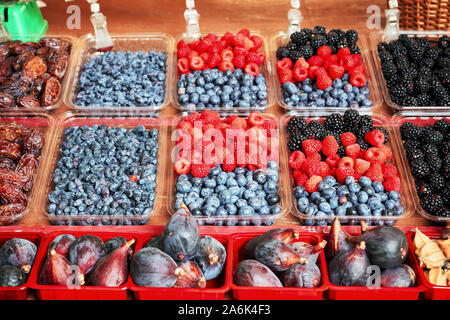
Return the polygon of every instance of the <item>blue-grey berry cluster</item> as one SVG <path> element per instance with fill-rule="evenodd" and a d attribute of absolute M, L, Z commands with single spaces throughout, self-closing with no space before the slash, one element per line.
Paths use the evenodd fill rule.
<path fill-rule="evenodd" d="M 282 86 L 282 93 L 284 101 L 287 105 L 294 107 L 322 107 L 357 108 L 366 108 L 371 107 L 373 103 L 369 98 L 370 91 L 367 84 L 361 88 L 353 86 L 349 83 L 349 75 L 345 73 L 342 79 L 336 79 L 333 81 L 332 86 L 324 90 L 318 89 L 317 84 L 308 78 L 297 85 L 291 82 L 285 82 Z"/>
<path fill-rule="evenodd" d="M 202 224 L 221 226 L 233 226 L 238 225 L 242 226 L 253 225 L 271 225 L 274 221 L 273 216 L 279 214 L 281 210 L 278 180 L 279 181 L 278 164 L 272 161 L 268 163 L 267 169 L 252 171 L 246 168 L 238 167 L 232 172 L 223 171 L 220 165 L 213 167 L 206 178 L 195 178 L 191 174 L 178 176 L 176 184 L 175 209 L 178 210 L 181 204 L 185 202 L 193 216 L 201 218 L 196 221 Z"/>
<path fill-rule="evenodd" d="M 246 73 L 241 69 L 235 69 L 235 71 L 227 70 L 223 72 L 216 68 L 214 68 L 181 75 L 178 81 L 178 96 L 179 102 L 183 107 L 201 110 L 208 108 L 221 107 L 228 109 L 235 107 L 246 108 L 265 108 L 268 104 L 268 96 L 266 80 L 262 72 L 256 77 Z"/>
<path fill-rule="evenodd" d="M 372 222 L 376 225 L 393 225 L 394 221 L 389 219 L 384 220 L 382 219 L 377 220 L 372 218 L 380 217 L 399 216 L 403 214 L 404 208 L 400 202 L 400 194 L 395 191 L 385 192 L 383 185 L 378 181 L 372 181 L 367 177 L 361 177 L 357 183 L 351 175 L 347 177 L 344 185 L 339 184 L 333 176 L 327 176 L 318 184 L 318 191 L 311 194 L 307 192 L 303 186 L 297 186 L 294 190 L 294 195 L 297 200 L 297 207 L 299 211 L 314 219 L 307 219 L 306 224 L 313 225 L 326 226 L 332 222 L 334 216 L 338 216 L 341 221 L 353 224 L 358 224 L 359 220 L 344 217 L 349 216 L 357 217 L 358 216 L 371 218 L 366 221 L 369 226 Z"/>
<path fill-rule="evenodd" d="M 143 125 L 130 129 L 109 126 L 101 125 L 68 127 L 65 131 L 65 140 L 60 146 L 60 158 L 53 173 L 54 190 L 49 193 L 48 197 L 49 203 L 47 210 L 50 215 L 57 217 L 87 217 L 78 224 L 145 224 L 154 205 L 158 156 L 158 139 L 159 133 L 157 129 L 146 130 Z M 69 219 L 63 219 L 66 224 L 77 224 Z M 101 216 L 97 220 L 91 216 Z"/>
<path fill-rule="evenodd" d="M 165 96 L 166 66 L 166 55 L 162 53 L 152 51 L 148 52 L 139 51 L 135 52 L 129 52 L 119 51 L 117 52 L 109 52 L 93 57 L 83 65 L 79 81 L 79 90 L 76 99 L 76 104 L 80 106 L 123 107 L 157 106 L 163 103 Z"/>

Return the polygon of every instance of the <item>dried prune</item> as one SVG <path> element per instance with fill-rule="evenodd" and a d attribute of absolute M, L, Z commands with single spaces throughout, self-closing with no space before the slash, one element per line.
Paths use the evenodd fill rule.
<path fill-rule="evenodd" d="M 16 165 L 14 161 L 9 158 L 1 157 L 0 158 L 0 169 L 16 170 L 15 169 Z"/>
<path fill-rule="evenodd" d="M 19 238 L 13 238 L 6 241 L 0 249 L 0 265 L 11 265 L 20 268 L 21 271 L 25 273 L 29 273 L 34 262 L 37 251 L 37 248 L 35 244 L 28 240 Z"/>
<path fill-rule="evenodd" d="M 7 93 L 11 95 L 15 98 L 17 98 L 24 95 L 28 92 L 29 88 L 28 84 L 25 82 L 20 80 L 12 79 L 4 83 L 0 86 L 0 91 L 3 92 Z"/>
<path fill-rule="evenodd" d="M 4 204 L 13 203 L 19 203 L 25 205 L 27 204 L 27 197 L 26 195 L 21 189 L 14 186 L 8 183 L 2 182 L 0 182 L 0 199 Z"/>
<path fill-rule="evenodd" d="M 42 47 L 47 47 L 55 49 L 60 49 L 65 51 L 68 52 L 71 50 L 71 43 L 65 40 L 54 38 L 45 37 L 40 40 L 39 43 Z"/>
<path fill-rule="evenodd" d="M 23 204 L 19 203 L 12 203 L 10 204 L 0 205 L 0 217 L 13 217 L 23 212 L 26 208 Z"/>
<path fill-rule="evenodd" d="M 195 260 L 201 269 L 206 280 L 210 280 L 218 277 L 222 272 L 226 262 L 227 253 L 225 248 L 220 242 L 213 238 L 209 236 L 204 236 L 200 239 L 198 252 Z"/>
<path fill-rule="evenodd" d="M 7 157 L 11 159 L 16 161 L 16 160 L 20 159 L 21 155 L 21 147 L 20 145 L 16 143 L 3 140 L 0 140 L 0 157 Z"/>
<path fill-rule="evenodd" d="M 17 55 L 19 55 L 28 52 L 33 53 L 39 48 L 39 44 L 34 42 L 24 42 L 20 43 L 16 43 L 13 47 L 12 50 L 12 54 Z"/>
<path fill-rule="evenodd" d="M 33 81 L 47 72 L 47 64 L 44 59 L 39 56 L 34 56 L 25 61 L 23 68 L 21 72 L 22 78 L 26 80 L 27 81 Z"/>
<path fill-rule="evenodd" d="M 22 146 L 24 154 L 25 153 L 30 153 L 39 156 L 43 147 L 44 143 L 43 133 L 40 130 L 36 129 L 32 129 L 34 130 L 27 131 L 23 133 Z"/>
<path fill-rule="evenodd" d="M 49 47 L 42 47 L 37 50 L 36 49 L 35 55 L 38 56 L 42 57 L 43 59 L 47 59 L 48 55 L 50 54 L 53 49 Z"/>
<path fill-rule="evenodd" d="M 65 51 L 58 50 L 54 50 L 54 51 L 50 53 L 47 59 L 48 65 L 48 73 L 60 79 L 62 79 L 63 78 L 65 74 L 67 69 L 69 56 L 68 55 Z"/>
<path fill-rule="evenodd" d="M 68 257 L 71 263 L 78 266 L 81 274 L 85 275 L 92 270 L 95 264 L 101 256 L 102 249 L 103 245 L 103 241 L 99 237 L 92 235 L 83 235 L 76 240 L 72 245 L 69 250 Z"/>
<path fill-rule="evenodd" d="M 22 127 L 18 124 L 15 122 L 12 122 L 8 123 L 4 123 L 0 124 L 0 140 L 4 140 L 12 142 L 17 142 L 21 136 L 22 134 Z"/>
<path fill-rule="evenodd" d="M 191 261 L 184 261 L 179 264 L 175 271 L 176 277 L 177 275 L 177 280 L 174 287 L 179 288 L 206 288 L 206 280 L 203 275 L 202 271 L 197 264 Z"/>
<path fill-rule="evenodd" d="M 34 54 L 30 52 L 28 52 L 15 57 L 11 60 L 12 62 L 12 67 L 14 71 L 19 72 L 23 69 L 25 62 L 34 57 Z"/>
<path fill-rule="evenodd" d="M 6 92 L 0 92 L 0 108 L 13 108 L 15 104 L 15 100 L 14 96 Z"/>
<path fill-rule="evenodd" d="M 38 99 L 40 99 L 42 92 L 47 81 L 51 76 L 49 73 L 46 73 L 34 81 L 31 85 L 29 92 L 29 94 Z"/>
<path fill-rule="evenodd" d="M 55 77 L 50 77 L 45 84 L 44 89 L 42 94 L 41 103 L 42 106 L 49 106 L 53 105 L 58 101 L 61 94 L 61 84 L 57 78 Z"/>
<path fill-rule="evenodd" d="M 0 44 L 0 60 L 2 61 L 6 59 L 9 56 L 10 52 L 10 48 L 8 44 L 6 43 L 2 43 L 4 44 Z"/>
<path fill-rule="evenodd" d="M 233 275 L 234 283 L 239 286 L 264 287 L 283 287 L 282 283 L 278 278 L 268 267 L 261 263 L 255 260 L 244 260 L 240 262 Z"/>
<path fill-rule="evenodd" d="M 69 234 L 62 234 L 53 239 L 49 246 L 47 250 L 49 254 L 52 250 L 54 250 L 59 254 L 63 256 L 67 257 L 69 250 L 71 246 L 76 240 L 76 239 L 73 235 Z"/>
<path fill-rule="evenodd" d="M 292 249 L 290 245 L 286 243 L 276 239 L 271 239 L 263 242 L 256 246 L 255 251 L 255 259 L 264 264 L 274 271 L 285 271 L 293 265 L 297 263 L 303 263 L 307 261 L 305 258 L 301 257 Z"/>
<path fill-rule="evenodd" d="M 16 287 L 21 285 L 25 283 L 26 279 L 26 276 L 22 273 L 20 269 L 14 266 L 6 265 L 2 265 L 4 266 L 0 266 L 0 287 Z"/>
<path fill-rule="evenodd" d="M 17 107 L 21 108 L 30 109 L 35 108 L 39 108 L 40 106 L 40 102 L 38 99 L 31 95 L 25 95 L 18 98 L 17 99 L 16 103 Z"/>
<path fill-rule="evenodd" d="M 28 177 L 24 176 L 23 174 L 19 172 L 6 169 L 0 169 L 0 182 L 3 183 L 8 183 L 12 185 L 22 189 L 28 181 Z"/>
<path fill-rule="evenodd" d="M 13 74 L 13 70 L 11 60 L 8 60 L 8 59 L 1 62 L 0 63 L 0 76 L 4 77 L 8 77 Z"/>
<path fill-rule="evenodd" d="M 22 188 L 25 192 L 27 192 L 32 189 L 33 183 L 33 179 L 37 171 L 38 165 L 38 161 L 36 155 L 35 155 L 31 153 L 25 153 L 27 154 L 23 154 L 16 168 L 16 171 L 26 178 L 26 181 Z M 1 179 L 1 175 L 0 173 L 0 177 Z"/>

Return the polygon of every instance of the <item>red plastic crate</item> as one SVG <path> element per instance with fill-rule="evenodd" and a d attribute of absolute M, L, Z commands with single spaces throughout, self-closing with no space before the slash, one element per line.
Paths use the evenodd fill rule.
<path fill-rule="evenodd" d="M 413 241 L 415 232 L 409 232 L 407 235 L 410 247 L 412 251 L 413 260 L 418 270 L 418 276 L 423 284 L 427 290 L 423 293 L 423 298 L 429 300 L 450 300 L 450 286 L 446 286 L 448 287 L 434 285 L 429 282 L 425 276 L 424 270 L 420 266 L 420 262 L 415 252 L 415 247 Z M 422 230 L 420 231 L 432 239 L 437 239 L 441 233 L 432 231 L 431 232 Z"/>
<path fill-rule="evenodd" d="M 317 263 L 321 272 L 322 277 L 321 286 L 316 288 L 305 288 L 285 287 L 281 288 L 263 287 L 256 287 L 238 286 L 232 282 L 231 288 L 233 293 L 233 298 L 239 300 L 323 300 L 325 291 L 328 289 L 328 277 L 324 253 L 323 249 L 319 256 Z M 247 258 L 246 256 L 245 247 L 250 240 L 266 232 L 267 231 L 256 231 L 243 234 L 235 234 L 233 237 L 233 261 L 232 268 L 229 275 L 230 281 L 233 281 L 233 274 L 239 263 Z M 300 233 L 299 239 L 293 242 L 303 241 L 312 244 L 316 244 L 322 240 L 321 234 L 307 233 Z"/>
<path fill-rule="evenodd" d="M 38 258 L 42 250 L 42 246 L 45 236 L 43 232 L 35 230 L 31 228 L 26 231 L 21 230 L 13 231 L 9 226 L 8 231 L 0 231 L 0 247 L 8 240 L 14 238 L 20 238 L 28 240 L 34 243 L 37 247 L 37 251 L 34 263 L 28 276 L 27 281 L 23 285 L 16 287 L 0 287 L 0 300 L 27 300 L 29 295 L 30 290 L 30 286 L 32 275 L 36 273 Z"/>
<path fill-rule="evenodd" d="M 36 272 L 30 276 L 30 287 L 36 291 L 37 298 L 44 300 L 127 300 L 127 290 L 129 285 L 128 281 L 124 284 L 118 287 L 91 286 L 85 285 L 78 287 L 71 287 L 39 284 L 38 279 L 39 273 L 47 257 L 47 249 L 52 240 L 59 235 L 64 234 L 71 234 L 77 238 L 83 235 L 94 235 L 99 237 L 105 242 L 110 239 L 117 236 L 122 236 L 129 240 L 134 239 L 137 243 L 139 233 L 116 231 L 117 227 L 112 231 L 105 231 L 108 229 L 99 227 L 95 228 L 77 228 L 66 227 L 54 229 L 58 231 L 49 232 L 43 245 L 43 249 L 38 261 L 36 261 Z M 133 248 L 136 248 L 136 244 L 134 244 Z"/>
<path fill-rule="evenodd" d="M 227 260 L 221 276 L 215 279 L 207 281 L 206 288 L 170 288 L 148 287 L 143 287 L 137 286 L 129 275 L 130 290 L 134 292 L 134 297 L 138 300 L 225 300 L 225 295 L 230 289 L 230 272 L 227 271 L 231 268 L 232 256 L 231 237 L 223 232 L 219 233 L 207 232 L 207 230 L 215 230 L 207 227 L 206 228 L 200 227 L 200 236 L 209 235 L 223 244 L 227 251 Z M 144 236 L 140 237 L 139 241 L 136 248 L 136 252 L 142 248 L 148 241 L 162 232 L 163 227 L 154 227 L 145 229 L 150 231 L 146 232 Z"/>
<path fill-rule="evenodd" d="M 416 266 L 413 259 L 414 252 L 413 254 L 410 244 L 409 247 L 409 251 L 404 263 L 410 266 L 416 274 L 417 278 L 417 286 L 409 288 L 387 287 L 373 287 L 349 286 L 338 286 L 333 284 L 328 277 L 328 273 L 326 273 L 329 284 L 328 295 L 328 299 L 335 300 L 418 300 L 420 293 L 424 291 L 425 289 L 418 275 L 419 271 Z M 355 235 L 360 234 L 351 232 L 350 235 Z M 403 228 L 398 228 L 404 231 Z"/>

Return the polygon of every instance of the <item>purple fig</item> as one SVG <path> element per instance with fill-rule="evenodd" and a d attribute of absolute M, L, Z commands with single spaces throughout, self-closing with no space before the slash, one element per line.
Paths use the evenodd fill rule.
<path fill-rule="evenodd" d="M 272 239 L 276 239 L 286 243 L 290 243 L 294 240 L 299 238 L 299 233 L 297 230 L 290 228 L 275 228 L 277 229 L 272 229 L 265 233 L 252 239 L 247 243 L 246 248 L 246 253 L 249 258 L 254 259 L 255 257 L 255 249 L 257 245 L 264 241 Z"/>
<path fill-rule="evenodd" d="M 0 266 L 0 287 L 15 287 L 23 285 L 26 281 L 27 277 L 22 272 L 20 269 L 14 266 L 6 265 L 2 265 L 4 266 Z"/>
<path fill-rule="evenodd" d="M 301 257 L 292 249 L 290 245 L 286 243 L 276 239 L 271 239 L 260 243 L 256 246 L 255 253 L 255 259 L 264 264 L 274 271 L 284 271 L 292 266 L 297 263 L 306 263 L 307 259 Z"/>
<path fill-rule="evenodd" d="M 100 255 L 104 256 L 107 255 L 115 250 L 120 247 L 128 241 L 125 237 L 121 236 L 116 236 L 118 237 L 114 237 L 105 242 L 104 243 L 102 249 L 102 254 Z"/>
<path fill-rule="evenodd" d="M 325 247 L 327 243 L 326 239 L 321 241 L 316 245 L 312 245 L 308 243 L 302 242 L 296 242 L 292 244 L 291 245 L 291 246 L 298 255 L 307 259 L 309 264 L 316 264 L 318 257 L 320 253 Z"/>
<path fill-rule="evenodd" d="M 145 244 L 144 248 L 149 247 L 153 247 L 157 248 L 161 250 L 163 250 L 162 237 L 163 239 L 162 234 L 160 234 L 151 239 Z"/>
<path fill-rule="evenodd" d="M 118 248 L 114 250 L 105 256 L 99 259 L 95 265 L 90 275 L 90 279 L 93 286 L 118 287 L 126 282 L 128 277 L 128 256 L 129 250 L 136 240 L 132 239 L 131 240 L 123 244 Z"/>
<path fill-rule="evenodd" d="M 325 249 L 325 253 L 328 260 L 331 260 L 334 256 L 340 252 L 346 252 L 352 249 L 354 245 L 351 240 L 352 240 L 352 236 L 348 234 L 345 230 L 344 231 L 337 216 L 333 221 L 330 232 L 326 238 L 327 243 Z"/>
<path fill-rule="evenodd" d="M 368 274 L 368 267 L 370 266 L 370 262 L 365 251 L 365 243 L 362 241 L 352 249 L 346 252 L 339 252 L 331 261 L 328 268 L 330 280 L 333 284 L 340 286 L 364 286 L 367 284 Z"/>
<path fill-rule="evenodd" d="M 148 247 L 140 250 L 133 256 L 130 267 L 130 272 L 133 280 L 138 286 L 147 287 L 173 287 L 177 281 L 177 275 L 174 273 L 178 266 L 175 262 L 169 255 L 158 249 L 153 247 Z"/>
<path fill-rule="evenodd" d="M 50 244 L 47 250 L 48 254 L 51 250 L 54 250 L 59 254 L 65 257 L 67 257 L 69 250 L 71 246 L 76 240 L 76 239 L 73 235 L 69 234 L 62 234 L 53 239 L 53 240 Z"/>
<path fill-rule="evenodd" d="M 381 287 L 414 287 L 416 284 L 416 275 L 413 269 L 407 265 L 403 264 L 402 265 L 387 269 L 384 270 L 381 274 Z"/>
<path fill-rule="evenodd" d="M 101 256 L 103 247 L 103 241 L 96 236 L 92 235 L 83 235 L 76 240 L 72 245 L 69 250 L 68 256 L 70 263 L 79 267 L 81 273 L 85 275 L 91 271 L 98 260 Z"/>
<path fill-rule="evenodd" d="M 188 260 L 194 257 L 197 252 L 200 239 L 200 235 L 197 223 L 194 217 L 190 213 L 189 211 L 184 208 L 180 208 L 171 218 L 163 230 L 162 237 L 163 251 L 168 254 L 174 259 L 179 261 L 182 260 Z"/>
<path fill-rule="evenodd" d="M 201 269 L 206 280 L 210 280 L 218 277 L 222 272 L 224 268 L 226 262 L 227 254 L 225 247 L 221 243 L 215 239 L 209 236 L 204 236 L 200 239 L 199 248 L 195 261 Z"/>
<path fill-rule="evenodd" d="M 314 263 L 309 262 L 305 264 L 296 264 L 290 268 L 282 274 L 283 284 L 286 287 L 301 287 L 310 288 L 319 287 L 321 284 L 321 273 L 319 267 Z"/>
<path fill-rule="evenodd" d="M 6 241 L 0 249 L 0 265 L 9 265 L 17 267 L 23 272 L 28 275 L 34 262 L 37 251 L 36 245 L 28 240 L 19 238 L 13 238 Z"/>
<path fill-rule="evenodd" d="M 284 287 L 278 278 L 268 267 L 261 263 L 255 260 L 242 260 L 239 264 L 234 273 L 234 283 L 239 286 L 262 287 Z"/>
<path fill-rule="evenodd" d="M 177 280 L 174 287 L 179 288 L 206 288 L 206 280 L 201 270 L 195 262 L 189 261 L 184 261 L 179 264 L 175 271 L 176 277 L 177 275 Z"/>
<path fill-rule="evenodd" d="M 40 272 L 38 279 L 38 284 L 51 285 L 59 285 L 63 286 L 78 285 L 84 285 L 84 278 L 83 274 L 79 273 L 77 268 L 73 268 L 67 258 L 59 254 L 55 250 L 51 250 Z"/>

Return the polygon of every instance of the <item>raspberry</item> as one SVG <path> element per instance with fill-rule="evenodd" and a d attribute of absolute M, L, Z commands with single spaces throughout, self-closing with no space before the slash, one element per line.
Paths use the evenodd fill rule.
<path fill-rule="evenodd" d="M 302 142 L 302 147 L 304 151 L 304 152 L 307 156 L 312 154 L 317 153 L 322 149 L 322 145 L 320 141 L 318 140 L 311 139 L 307 139 Z"/>
<path fill-rule="evenodd" d="M 230 126 L 237 129 L 241 129 L 246 130 L 247 128 L 247 122 L 244 118 L 238 117 L 236 117 L 230 124 Z"/>
<path fill-rule="evenodd" d="M 352 59 L 355 66 L 355 67 L 361 65 L 361 62 L 362 58 L 360 54 L 352 54 L 350 55 Z"/>
<path fill-rule="evenodd" d="M 178 71 L 182 74 L 190 73 L 189 64 L 189 60 L 186 58 L 180 58 L 177 63 L 177 67 Z"/>
<path fill-rule="evenodd" d="M 246 59 L 244 55 L 238 55 L 240 56 L 235 56 L 231 62 L 232 62 L 235 68 L 240 68 L 240 69 L 244 68 L 246 63 Z"/>
<path fill-rule="evenodd" d="M 206 52 L 204 52 L 200 54 L 200 58 L 202 59 L 204 63 L 207 63 L 209 59 L 210 54 Z"/>
<path fill-rule="evenodd" d="M 209 173 L 210 169 L 210 165 L 205 163 L 195 164 L 195 163 L 191 165 L 191 173 L 194 177 L 201 178 L 206 177 Z"/>
<path fill-rule="evenodd" d="M 365 176 L 371 179 L 372 181 L 376 181 L 383 182 L 383 177 L 382 168 L 380 164 L 378 163 L 373 163 L 370 168 L 369 168 L 365 174 Z"/>
<path fill-rule="evenodd" d="M 208 64 L 208 67 L 212 69 L 213 68 L 217 67 L 221 61 L 221 58 L 219 54 L 215 53 L 209 56 L 207 64 Z"/>
<path fill-rule="evenodd" d="M 341 58 L 343 62 L 343 66 L 346 71 L 347 71 L 357 66 L 359 64 L 356 64 L 354 60 L 353 60 L 351 56 L 346 56 L 342 58 Z"/>
<path fill-rule="evenodd" d="M 350 167 L 340 166 L 342 167 L 338 167 L 336 171 L 336 175 L 337 179 L 340 184 L 344 184 L 345 182 L 346 177 L 351 176 L 352 176 L 356 173 L 355 172 L 354 168 Z"/>
<path fill-rule="evenodd" d="M 335 155 L 330 156 L 326 158 L 326 162 L 330 169 L 336 167 L 340 159 L 339 155 L 335 154 Z"/>
<path fill-rule="evenodd" d="M 180 50 L 180 49 L 188 47 L 188 44 L 184 41 L 186 40 L 180 40 L 177 44 L 177 49 Z"/>
<path fill-rule="evenodd" d="M 220 55 L 223 62 L 224 61 L 232 61 L 234 56 L 234 55 L 233 51 L 225 49 L 225 50 L 222 51 Z"/>
<path fill-rule="evenodd" d="M 331 56 L 332 52 L 332 49 L 328 46 L 320 46 L 317 51 L 317 55 L 323 58 L 325 58 Z"/>
<path fill-rule="evenodd" d="M 328 75 L 320 74 L 317 76 L 316 82 L 319 89 L 324 90 L 332 86 L 332 82 L 331 78 Z"/>
<path fill-rule="evenodd" d="M 326 162 L 320 162 L 321 168 L 321 173 L 320 175 L 324 178 L 329 175 L 330 169 Z"/>
<path fill-rule="evenodd" d="M 318 67 L 315 71 L 315 74 L 316 78 L 320 75 L 328 76 L 328 73 L 326 69 L 322 67 Z"/>
<path fill-rule="evenodd" d="M 262 64 L 264 61 L 265 60 L 260 58 L 262 57 L 257 53 L 255 52 L 251 52 L 247 55 L 246 60 L 247 64 L 250 63 L 254 63 L 258 65 Z"/>
<path fill-rule="evenodd" d="M 289 162 L 288 160 L 289 166 L 290 168 L 295 169 L 301 169 L 305 160 L 306 159 L 304 154 L 300 151 L 297 150 L 292 153 L 291 154 L 289 157 Z"/>
<path fill-rule="evenodd" d="M 348 47 L 344 47 L 338 50 L 337 54 L 341 59 L 343 58 L 351 55 L 350 50 Z"/>
<path fill-rule="evenodd" d="M 262 47 L 263 43 L 263 39 L 261 37 L 254 35 L 250 37 L 250 41 L 251 39 L 254 45 L 252 49 L 256 50 Z"/>
<path fill-rule="evenodd" d="M 261 114 L 258 112 L 253 112 L 249 114 L 248 118 L 248 122 L 250 125 L 251 126 L 262 126 L 264 123 L 265 117 Z"/>
<path fill-rule="evenodd" d="M 190 50 L 197 50 L 197 46 L 199 45 L 200 41 L 198 40 L 196 41 L 191 42 L 187 45 L 192 49 Z"/>
<path fill-rule="evenodd" d="M 248 50 L 249 48 L 253 47 L 253 43 L 247 36 L 238 33 L 234 38 L 233 37 L 232 44 L 236 47 L 240 47 L 244 48 Z"/>
<path fill-rule="evenodd" d="M 322 172 L 322 166 L 320 162 L 318 161 L 316 161 L 306 160 L 304 164 L 304 170 L 310 177 L 316 175 L 317 175 L 321 176 Z"/>
<path fill-rule="evenodd" d="M 353 168 L 354 166 L 355 160 L 353 158 L 349 157 L 343 157 L 338 163 L 338 167 L 340 167 Z"/>
<path fill-rule="evenodd" d="M 385 162 L 391 158 L 393 154 L 392 155 L 392 151 L 390 147 L 386 145 L 383 145 L 379 147 L 379 148 L 383 155 L 384 156 L 383 161 L 384 162 Z"/>
<path fill-rule="evenodd" d="M 356 137 L 352 132 L 348 132 L 341 134 L 341 137 L 340 137 L 342 145 L 345 147 L 356 143 L 357 138 Z"/>
<path fill-rule="evenodd" d="M 316 72 L 319 67 L 317 66 L 310 66 L 308 70 L 308 77 L 313 80 L 316 79 Z"/>
<path fill-rule="evenodd" d="M 177 53 L 177 57 L 179 58 L 183 58 L 188 56 L 191 51 L 191 49 L 187 46 L 185 47 L 181 47 L 183 48 L 178 49 Z"/>
<path fill-rule="evenodd" d="M 293 177 L 297 186 L 300 185 L 302 185 L 303 186 L 309 178 L 307 174 L 306 174 L 301 170 L 294 170 L 293 173 Z"/>
<path fill-rule="evenodd" d="M 250 32 L 248 29 L 244 28 L 245 29 L 241 29 L 237 34 L 238 35 L 242 34 L 244 37 L 249 38 L 251 33 Z"/>
<path fill-rule="evenodd" d="M 332 135 L 330 135 L 326 137 L 325 138 L 322 142 L 322 153 L 326 156 L 331 156 L 336 154 L 339 149 L 339 145 L 334 136 Z"/>
<path fill-rule="evenodd" d="M 348 69 L 348 73 L 351 75 L 354 73 L 360 73 L 365 74 L 365 67 L 363 65 L 359 65 L 355 67 L 350 69 L 349 71 Z"/>
<path fill-rule="evenodd" d="M 385 156 L 385 155 L 380 148 L 378 148 L 372 147 L 367 150 L 364 155 L 365 160 L 366 160 L 373 164 L 376 163 L 380 163 L 384 162 Z"/>
<path fill-rule="evenodd" d="M 201 113 L 200 118 L 201 119 L 202 119 L 205 125 L 211 124 L 212 125 L 215 127 L 216 126 L 221 122 L 219 114 L 216 112 L 208 110 L 205 110 Z"/>
<path fill-rule="evenodd" d="M 182 119 L 182 121 L 187 122 L 192 124 L 192 123 L 200 118 L 200 114 L 198 112 L 194 112 L 190 114 Z"/>
<path fill-rule="evenodd" d="M 324 62 L 324 58 L 323 58 L 319 56 L 312 56 L 312 57 L 308 59 L 308 64 L 311 66 L 322 66 L 322 65 Z"/>
<path fill-rule="evenodd" d="M 305 190 L 310 193 L 316 192 L 318 189 L 318 187 L 319 183 L 324 179 L 320 176 L 316 175 L 314 175 L 307 180 L 304 187 L 305 187 Z"/>
<path fill-rule="evenodd" d="M 192 50 L 188 55 L 187 57 L 189 61 L 190 60 L 194 57 L 200 56 L 199 55 L 199 54 L 196 50 Z"/>
<path fill-rule="evenodd" d="M 307 79 L 308 77 L 308 70 L 304 68 L 299 67 L 295 67 L 293 71 L 293 74 L 296 81 L 301 82 Z"/>
<path fill-rule="evenodd" d="M 355 72 L 351 74 L 350 79 L 350 83 L 354 86 L 359 87 L 363 87 L 366 85 L 367 81 L 367 79 L 363 73 L 362 73 Z"/>
<path fill-rule="evenodd" d="M 307 160 L 320 162 L 321 160 L 321 155 L 317 152 L 312 154 L 311 154 L 306 157 Z"/>
<path fill-rule="evenodd" d="M 176 161 L 174 165 L 174 169 L 177 174 L 180 175 L 188 174 L 191 170 L 191 166 L 190 162 L 185 159 L 180 159 Z"/>
<path fill-rule="evenodd" d="M 285 58 L 281 60 L 279 60 L 276 64 L 277 70 L 284 69 L 291 69 L 293 65 L 293 63 L 291 59 L 289 58 Z"/>
<path fill-rule="evenodd" d="M 361 176 L 369 169 L 371 165 L 370 162 L 366 161 L 362 159 L 356 159 L 355 162 L 355 174 L 359 176 Z"/>
<path fill-rule="evenodd" d="M 384 145 L 385 137 L 384 133 L 380 131 L 375 129 L 375 130 L 368 132 L 365 136 L 365 141 L 375 147 L 379 147 L 383 145 Z"/>
<path fill-rule="evenodd" d="M 200 53 L 205 52 L 208 50 L 209 46 L 208 41 L 202 40 L 202 42 L 201 40 L 197 46 L 196 50 Z"/>
<path fill-rule="evenodd" d="M 278 69 L 278 73 L 279 79 L 282 84 L 286 82 L 293 82 L 293 75 L 292 70 L 288 69 Z"/>
<path fill-rule="evenodd" d="M 304 69 L 308 69 L 310 67 L 308 63 L 306 61 L 304 57 L 301 57 L 301 58 L 297 60 L 294 66 L 294 68 L 298 68 L 299 67 Z"/>
<path fill-rule="evenodd" d="M 253 75 L 254 77 L 258 76 L 260 72 L 260 68 L 258 64 L 254 63 L 248 63 L 245 67 L 244 72 L 248 74 Z"/>
<path fill-rule="evenodd" d="M 400 178 L 397 176 L 387 178 L 383 183 L 383 186 L 386 192 L 387 191 L 393 191 L 400 192 L 400 186 L 401 186 L 400 182 Z"/>
<path fill-rule="evenodd" d="M 328 69 L 329 75 L 332 80 L 334 80 L 338 78 L 341 79 L 345 72 L 344 67 L 336 65 L 330 65 Z"/>
<path fill-rule="evenodd" d="M 326 58 L 324 63 L 323 66 L 324 68 L 328 70 L 331 66 L 335 65 L 337 66 L 341 66 L 340 63 L 339 56 L 335 55 L 331 55 L 331 56 Z"/>
<path fill-rule="evenodd" d="M 234 66 L 230 61 L 222 60 L 224 61 L 220 62 L 218 67 L 220 71 L 225 72 L 227 70 L 228 70 L 234 71 Z"/>
<path fill-rule="evenodd" d="M 383 176 L 389 177 L 393 177 L 398 175 L 398 171 L 395 165 L 391 164 L 386 164 L 382 166 L 382 170 Z"/>
<path fill-rule="evenodd" d="M 350 145 L 345 148 L 345 151 L 348 156 L 354 158 L 358 157 L 358 156 L 360 152 L 360 145 L 355 143 L 355 144 Z"/>

